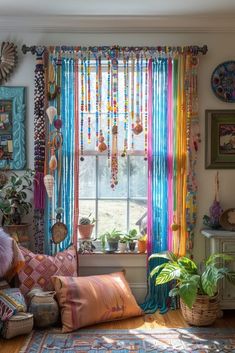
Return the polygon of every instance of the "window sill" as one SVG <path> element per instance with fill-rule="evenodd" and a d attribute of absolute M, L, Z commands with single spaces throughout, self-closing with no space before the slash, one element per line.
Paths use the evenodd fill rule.
<path fill-rule="evenodd" d="M 115 256 L 122 255 L 126 256 L 129 255 L 134 256 L 132 255 L 145 256 L 146 258 L 147 254 L 148 253 L 132 252 L 115 252 L 111 253 L 107 252 L 95 251 L 94 252 L 78 253 L 79 256 L 94 255 L 108 256 L 110 255 Z"/>

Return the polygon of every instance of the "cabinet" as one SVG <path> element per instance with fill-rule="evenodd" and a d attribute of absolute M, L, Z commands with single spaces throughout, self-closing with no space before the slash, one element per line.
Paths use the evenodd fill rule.
<path fill-rule="evenodd" d="M 202 235 L 206 237 L 206 254 L 207 258 L 210 254 L 217 253 L 225 253 L 233 255 L 235 258 L 235 232 L 220 230 L 205 229 L 201 231 Z M 231 284 L 227 281 L 223 280 L 221 284 L 219 293 L 220 297 L 220 305 L 221 309 L 235 309 L 235 286 Z M 230 268 L 235 272 L 235 261 L 234 263 L 229 264 Z"/>
<path fill-rule="evenodd" d="M 95 275 L 121 271 L 121 270 L 125 269 L 126 273 L 126 278 L 135 297 L 138 303 L 142 303 L 145 298 L 147 290 L 147 278 L 146 274 L 147 254 L 133 253 L 117 253 L 111 254 L 95 253 L 90 254 L 78 254 L 79 268 L 79 275 L 84 276 Z"/>

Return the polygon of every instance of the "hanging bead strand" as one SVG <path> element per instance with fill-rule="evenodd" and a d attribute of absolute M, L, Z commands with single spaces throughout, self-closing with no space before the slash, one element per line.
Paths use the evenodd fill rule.
<path fill-rule="evenodd" d="M 147 135 L 148 129 L 148 60 L 146 57 L 145 62 L 145 80 L 144 99 L 144 137 L 144 159 L 147 160 L 147 156 L 148 138 L 148 133 Z"/>
<path fill-rule="evenodd" d="M 111 85 L 111 62 L 109 57 L 108 60 L 108 66 L 107 89 L 107 140 L 108 158 L 108 163 L 110 159 L 110 131 L 111 123 L 110 119 L 111 115 L 111 99 L 110 95 Z"/>
<path fill-rule="evenodd" d="M 124 66 L 124 145 L 123 150 L 122 157 L 125 157 L 127 153 L 128 147 L 128 122 L 129 104 L 128 96 L 129 90 L 129 69 L 128 64 L 129 66 L 128 57 L 126 59 L 125 56 L 123 60 Z"/>
<path fill-rule="evenodd" d="M 137 56 L 136 67 L 136 124 L 133 129 L 133 133 L 137 135 L 139 135 L 143 130 L 143 128 L 140 121 L 140 67 L 139 56 Z"/>
<path fill-rule="evenodd" d="M 88 106 L 88 144 L 92 143 L 91 142 L 91 76 L 90 59 L 90 51 L 88 54 L 87 75 L 87 86 L 88 94 L 87 92 Z"/>
<path fill-rule="evenodd" d="M 133 151 L 134 147 L 134 136 L 133 131 L 135 126 L 134 123 L 134 90 L 135 66 L 135 61 L 134 57 L 132 57 L 131 74 L 131 129 L 132 133 L 131 142 L 131 148 Z"/>
<path fill-rule="evenodd" d="M 81 156 L 79 160 L 84 161 L 84 124 L 84 61 L 82 56 L 81 61 L 81 108 L 80 106 L 81 113 L 80 130 L 80 147 L 81 153 L 80 151 Z"/>
<path fill-rule="evenodd" d="M 95 114 L 96 118 L 96 148 L 98 148 L 99 130 L 99 61 L 97 56 L 96 58 L 96 81 L 95 85 L 96 97 L 96 110 Z"/>
<path fill-rule="evenodd" d="M 112 147 L 111 166 L 111 187 L 114 188 L 118 183 L 118 127 L 117 123 L 118 109 L 118 61 L 116 57 L 112 59 L 112 73 L 113 103 L 112 110 L 113 108 L 113 116 L 112 137 Z"/>
<path fill-rule="evenodd" d="M 102 128 L 102 67 L 101 56 L 99 56 L 99 60 L 98 77 L 99 88 L 98 86 L 99 103 L 98 108 L 99 106 L 99 122 L 100 126 L 99 143 L 98 148 L 99 152 L 103 152 L 107 149 L 107 145 L 105 144 L 104 139 Z"/>

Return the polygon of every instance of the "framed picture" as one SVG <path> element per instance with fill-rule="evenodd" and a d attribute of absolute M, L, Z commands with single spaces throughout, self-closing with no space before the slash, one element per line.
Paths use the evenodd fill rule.
<path fill-rule="evenodd" d="M 13 169 L 15 170 L 24 169 L 26 164 L 25 147 L 25 87 L 6 87 L 0 86 L 0 169 Z"/>
<path fill-rule="evenodd" d="M 205 165 L 206 169 L 231 169 L 235 168 L 235 110 L 206 110 L 205 114 L 206 116 L 205 141 L 206 150 L 205 153 Z"/>

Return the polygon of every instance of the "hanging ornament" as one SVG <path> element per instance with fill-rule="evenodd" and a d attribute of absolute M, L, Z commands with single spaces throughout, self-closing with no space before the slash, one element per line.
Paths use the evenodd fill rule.
<path fill-rule="evenodd" d="M 132 151 L 134 148 L 134 136 L 133 134 L 135 125 L 134 124 L 134 90 L 135 86 L 134 86 L 135 68 L 135 61 L 134 57 L 132 57 L 131 74 L 131 128 L 132 132 L 131 147 Z"/>
<path fill-rule="evenodd" d="M 147 156 L 148 132 L 148 60 L 146 57 L 145 64 L 145 74 L 144 99 L 144 157 L 145 155 L 144 159 L 147 160 Z"/>
<path fill-rule="evenodd" d="M 115 187 L 118 183 L 118 164 L 117 145 L 117 141 L 118 129 L 117 125 L 114 125 L 112 128 L 112 146 L 111 165 L 111 186 L 114 190 Z"/>
<path fill-rule="evenodd" d="M 124 142 L 123 151 L 121 155 L 123 157 L 125 157 L 127 153 L 128 147 L 128 123 L 129 105 L 129 101 L 128 97 L 129 91 L 129 65 L 128 56 L 126 59 L 125 56 L 123 61 L 124 65 Z"/>
<path fill-rule="evenodd" d="M 62 120 L 59 118 L 55 120 L 54 123 L 54 127 L 58 130 L 60 130 L 62 126 Z"/>
<path fill-rule="evenodd" d="M 219 200 L 219 172 L 217 172 L 215 178 L 215 197 L 213 202 L 210 208 L 209 207 L 210 217 L 210 221 L 211 227 L 215 229 L 220 228 L 220 224 L 219 220 L 221 215 L 223 211 Z"/>
<path fill-rule="evenodd" d="M 49 174 L 44 176 L 44 183 L 48 197 L 51 198 L 52 198 L 54 190 L 54 186 L 55 182 L 54 177 L 51 175 Z"/>
<path fill-rule="evenodd" d="M 51 157 L 49 163 L 49 169 L 52 171 L 56 170 L 57 166 L 57 160 L 55 154 L 55 152 L 54 148 L 51 148 Z"/>
<path fill-rule="evenodd" d="M 132 130 L 135 135 L 139 135 L 143 130 L 143 129 L 140 118 L 140 70 L 139 57 L 137 57 L 137 62 L 136 83 L 136 124 L 132 129 Z"/>
<path fill-rule="evenodd" d="M 46 110 L 46 111 L 50 124 L 52 124 L 55 116 L 57 115 L 57 109 L 53 106 L 49 106 Z"/>
<path fill-rule="evenodd" d="M 104 139 L 102 132 L 102 130 L 100 130 L 99 143 L 98 148 L 99 152 L 103 152 L 107 149 L 107 145 L 105 144 Z"/>
<path fill-rule="evenodd" d="M 55 78 L 55 74 L 54 67 L 52 63 L 52 61 L 50 61 L 49 64 L 48 84 L 48 88 L 47 97 L 49 101 L 51 101 L 55 99 L 60 93 L 60 88 L 57 84 L 56 86 Z"/>
<path fill-rule="evenodd" d="M 90 117 L 91 109 L 91 85 L 90 68 L 90 51 L 88 54 L 87 77 L 87 87 L 88 93 L 87 91 L 88 107 L 88 144 L 92 143 L 91 142 L 91 115 Z"/>

